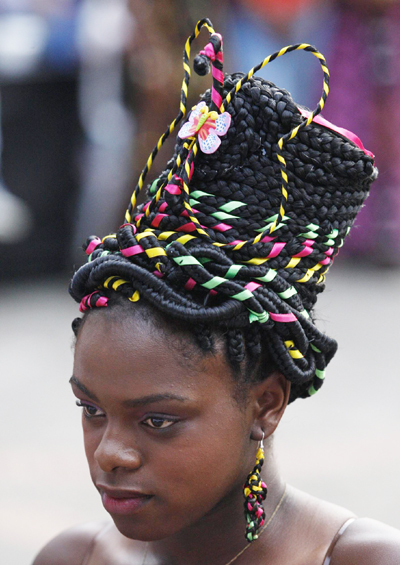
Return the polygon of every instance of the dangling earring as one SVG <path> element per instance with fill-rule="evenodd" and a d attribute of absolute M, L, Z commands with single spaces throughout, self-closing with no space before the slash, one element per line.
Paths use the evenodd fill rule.
<path fill-rule="evenodd" d="M 249 543 L 258 538 L 258 533 L 265 521 L 265 514 L 262 502 L 266 499 L 267 493 L 267 485 L 261 479 L 260 475 L 262 466 L 264 462 L 264 431 L 262 437 L 256 456 L 256 463 L 254 468 L 248 477 L 244 487 L 244 493 L 245 501 L 244 505 L 246 521 L 247 523 L 245 537 Z"/>

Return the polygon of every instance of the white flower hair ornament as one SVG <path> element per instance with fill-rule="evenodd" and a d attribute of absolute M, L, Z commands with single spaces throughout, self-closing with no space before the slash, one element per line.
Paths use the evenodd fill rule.
<path fill-rule="evenodd" d="M 220 114 L 215 111 L 210 111 L 205 102 L 202 101 L 193 108 L 188 120 L 180 129 L 178 135 L 182 139 L 193 137 L 197 134 L 201 151 L 206 154 L 212 154 L 217 150 L 221 143 L 220 137 L 226 134 L 231 124 L 231 115 L 227 112 Z"/>

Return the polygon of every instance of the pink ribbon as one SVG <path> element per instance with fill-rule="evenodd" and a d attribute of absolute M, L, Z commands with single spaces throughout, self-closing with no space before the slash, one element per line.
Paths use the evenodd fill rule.
<path fill-rule="evenodd" d="M 212 61 L 212 62 L 215 61 L 216 56 L 213 44 L 210 41 L 204 48 L 204 50 L 201 50 L 199 54 L 204 55 Z"/>
<path fill-rule="evenodd" d="M 83 313 L 84 312 L 90 308 L 91 308 L 90 301 L 91 297 L 98 292 L 96 291 L 95 291 L 90 294 L 83 297 L 80 303 L 79 307 L 79 311 Z M 96 302 L 95 306 L 98 307 L 103 307 L 107 306 L 108 300 L 108 298 L 100 295 Z"/>
<path fill-rule="evenodd" d="M 124 227 L 130 226 L 132 229 L 135 235 L 137 230 L 135 225 L 130 223 L 125 223 L 120 226 L 121 230 Z"/>
<path fill-rule="evenodd" d="M 278 314 L 270 312 L 269 313 L 270 315 L 272 320 L 283 323 L 293 322 L 297 321 L 297 320 L 296 316 L 292 313 L 284 314 Z"/>
<path fill-rule="evenodd" d="M 158 213 L 154 218 L 151 223 L 152 226 L 158 228 L 160 223 L 163 218 L 168 216 L 168 214 L 166 214 Z"/>
<path fill-rule="evenodd" d="M 130 257 L 140 253 L 144 252 L 143 248 L 139 245 L 135 245 L 124 249 L 121 249 L 121 252 L 124 257 Z"/>
<path fill-rule="evenodd" d="M 191 290 L 196 286 L 196 281 L 193 279 L 191 278 L 190 277 L 184 286 L 185 289 L 190 291 Z"/>
<path fill-rule="evenodd" d="M 213 227 L 212 229 L 216 231 L 223 232 L 227 231 L 228 230 L 232 229 L 232 226 L 226 224 L 221 222 Z"/>
<path fill-rule="evenodd" d="M 268 258 L 273 258 L 277 257 L 286 245 L 286 243 L 282 242 L 278 242 L 274 244 L 270 253 L 268 256 Z"/>
<path fill-rule="evenodd" d="M 255 290 L 260 287 L 261 287 L 261 284 L 257 283 L 253 281 L 251 281 L 245 285 L 245 288 L 251 292 Z"/>
<path fill-rule="evenodd" d="M 171 194 L 174 195 L 179 195 L 181 194 L 181 190 L 177 185 L 173 184 L 169 184 L 165 186 L 165 190 Z"/>
<path fill-rule="evenodd" d="M 101 240 L 98 238 L 96 238 L 92 240 L 86 249 L 86 254 L 89 255 L 94 251 L 99 244 L 101 244 Z"/>

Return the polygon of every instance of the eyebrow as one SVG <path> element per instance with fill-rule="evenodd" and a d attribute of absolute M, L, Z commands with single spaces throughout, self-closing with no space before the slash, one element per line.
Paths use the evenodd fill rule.
<path fill-rule="evenodd" d="M 163 401 L 175 401 L 184 402 L 190 399 L 179 395 L 170 393 L 161 393 L 157 394 L 148 395 L 134 399 L 131 399 L 123 401 L 123 405 L 128 408 L 132 408 L 141 407 L 150 404 L 152 404 Z M 91 393 L 75 376 L 72 376 L 69 382 L 74 385 L 86 395 L 93 400 L 99 402 L 99 401 L 95 394 Z"/>
<path fill-rule="evenodd" d="M 140 397 L 136 399 L 132 399 L 124 401 L 123 405 L 128 408 L 132 408 L 141 407 L 146 405 L 164 401 L 171 401 L 169 400 L 175 401 L 184 402 L 190 399 L 188 399 L 179 395 L 168 393 L 161 394 L 156 394 Z"/>
<path fill-rule="evenodd" d="M 74 385 L 80 390 L 87 396 L 91 399 L 97 402 L 99 402 L 99 400 L 95 394 L 90 392 L 75 376 L 72 376 L 69 381 L 69 383 Z"/>

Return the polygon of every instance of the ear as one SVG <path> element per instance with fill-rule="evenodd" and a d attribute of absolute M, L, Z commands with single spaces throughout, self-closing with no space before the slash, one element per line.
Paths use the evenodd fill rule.
<path fill-rule="evenodd" d="M 254 422 L 251 431 L 251 438 L 255 440 L 261 441 L 264 432 L 266 438 L 272 435 L 279 423 L 288 403 L 290 391 L 290 383 L 279 371 L 275 371 L 263 381 L 252 385 L 250 394 L 252 399 Z"/>

